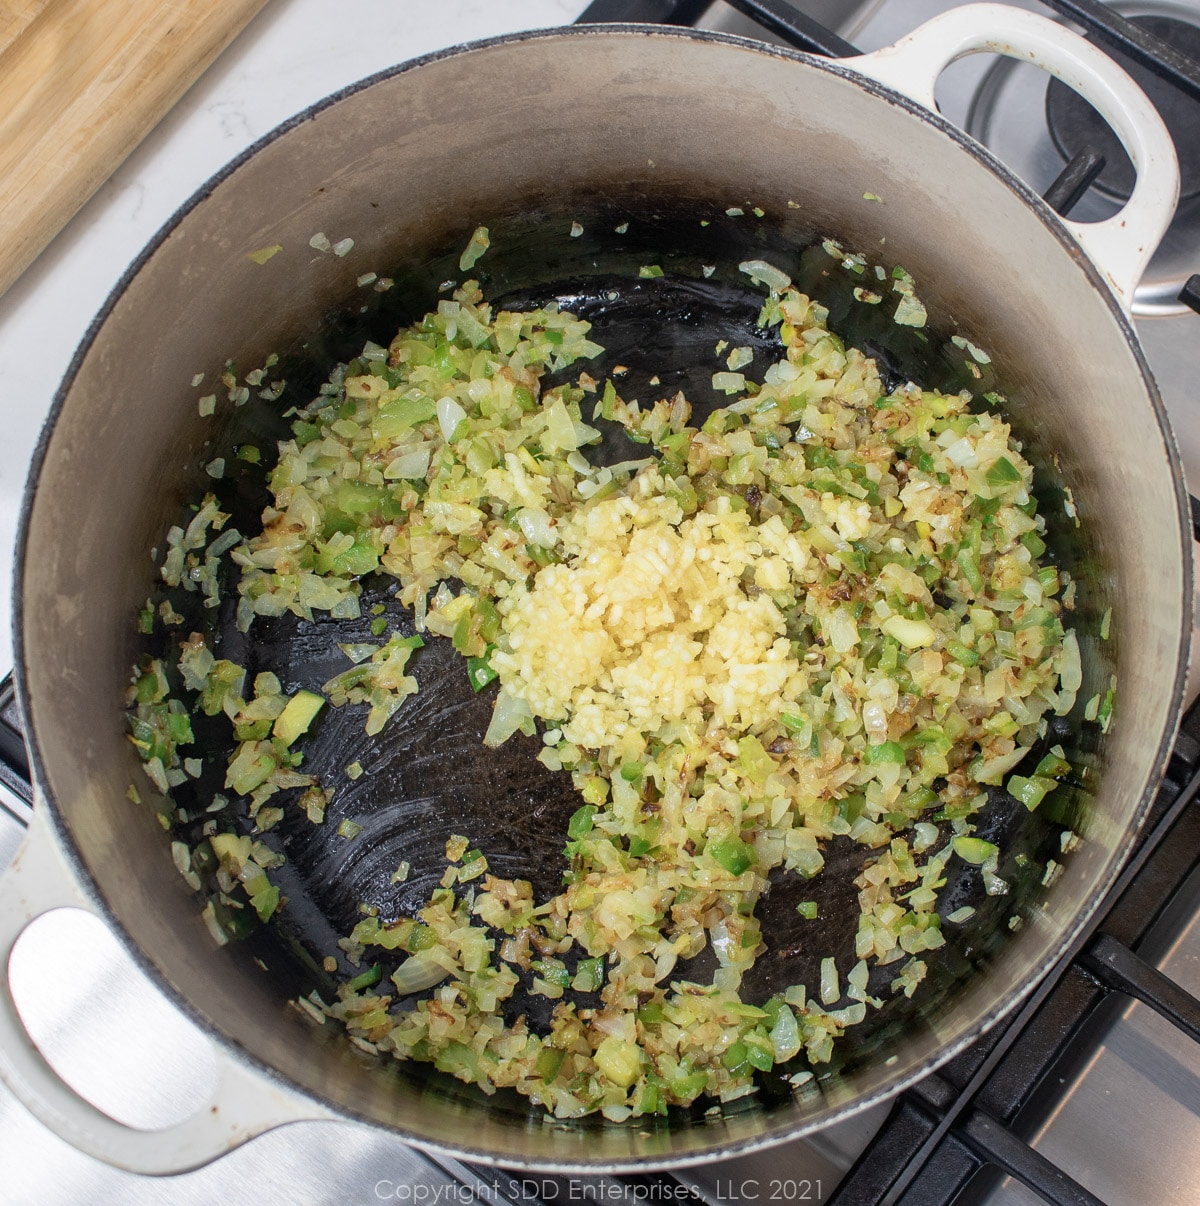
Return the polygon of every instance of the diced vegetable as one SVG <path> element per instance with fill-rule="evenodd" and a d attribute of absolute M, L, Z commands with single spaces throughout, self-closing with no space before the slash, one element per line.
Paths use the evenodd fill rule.
<path fill-rule="evenodd" d="M 995 844 L 979 838 L 964 835 L 955 838 L 953 842 L 954 852 L 966 862 L 976 865 L 980 865 L 998 854 L 998 848 Z"/>
<path fill-rule="evenodd" d="M 209 494 L 165 538 L 160 591 L 138 614 L 148 648 L 128 684 L 129 738 L 143 763 L 165 826 L 180 822 L 171 854 L 184 880 L 206 894 L 205 925 L 223 943 L 288 910 L 273 873 L 294 839 L 285 817 L 336 823 L 344 856 L 372 862 L 357 923 L 322 966 L 337 982 L 336 998 L 303 997 L 307 1017 L 340 1023 L 363 1052 L 421 1060 L 484 1089 L 512 1086 L 563 1119 L 597 1112 L 615 1122 L 708 1098 L 734 1102 L 777 1066 L 805 1093 L 843 1036 L 891 993 L 918 994 L 947 926 L 970 920 L 969 906 L 942 915 L 952 858 L 976 866 L 986 894 L 1005 894 L 997 845 L 974 835 L 999 783 L 1033 810 L 1072 768 L 1056 746 L 1025 776 L 1016 771 L 1045 740 L 1047 716 L 1071 712 L 1084 678 L 1079 643 L 1063 622 L 1078 585 L 1042 558 L 1045 526 L 1031 500 L 1032 475 L 993 392 L 989 407 L 907 382 L 889 389 L 874 363 L 828 328 L 826 311 L 767 260 L 747 260 L 738 269 L 765 289 L 760 339 L 721 339 L 712 384 L 726 403 L 692 427 L 689 401 L 663 376 L 639 405 L 619 393 L 627 368 L 612 364 L 603 385 L 581 367 L 601 352 L 584 321 L 556 305 L 494 310 L 475 281 L 443 283 L 434 309 L 385 344 L 372 342 L 289 412 L 291 439 L 206 451 L 210 473 L 269 492 L 261 526 L 242 536 Z M 388 758 L 335 749 L 327 785 L 305 771 L 306 737 L 325 753 L 323 706 L 358 709 L 370 736 L 392 722 L 403 759 L 435 759 L 451 746 L 435 732 L 449 714 L 411 699 L 427 664 L 413 654 L 433 637 L 447 638 L 475 691 L 497 682 L 486 747 L 523 733 L 541 766 L 579 796 L 565 808 L 530 793 L 531 827 L 565 840 L 563 881 L 548 897 L 501 871 L 514 857 L 450 833 L 441 867 L 420 862 L 421 840 L 379 855 L 390 828 L 358 812 L 364 763 L 386 773 Z M 849 963 L 812 948 L 825 927 L 795 923 L 817 977 L 758 1002 L 742 987 L 756 959 L 779 946 L 757 916 L 765 886 L 796 876 L 812 883 L 796 913 L 810 922 L 830 911 L 820 885 L 827 855 L 854 848 L 857 919 Z M 231 610 L 242 633 L 280 616 L 333 633 L 347 661 L 320 689 L 287 694 L 254 645 L 253 673 L 220 655 L 242 645 L 212 621 Z M 913 279 L 826 240 L 827 271 L 909 331 L 901 341 L 933 340 Z M 232 406 L 277 402 L 283 381 L 266 382 L 269 363 L 238 378 L 231 363 L 220 380 Z M 604 421 L 638 445 L 635 460 L 591 457 Z M 981 381 L 988 355 L 958 336 L 950 359 Z M 1103 727 L 1115 722 L 1115 681 L 1086 707 Z M 458 262 L 468 273 L 491 243 L 479 226 Z M 228 733 L 225 796 L 212 749 L 211 733 Z M 655 294 L 662 266 L 645 264 L 633 289 Z M 354 243 L 319 235 L 312 246 L 342 256 Z M 1042 878 L 1050 891 L 1062 867 L 1050 859 Z M 528 1012 L 517 991 L 548 999 Z"/>
<path fill-rule="evenodd" d="M 292 745 L 301 735 L 307 731 L 325 703 L 324 697 L 312 692 L 302 690 L 292 696 L 274 723 L 272 733 L 287 746 Z"/>

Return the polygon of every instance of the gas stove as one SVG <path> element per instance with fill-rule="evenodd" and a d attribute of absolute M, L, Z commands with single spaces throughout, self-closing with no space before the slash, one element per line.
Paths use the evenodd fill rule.
<path fill-rule="evenodd" d="M 904 1095 L 819 1134 L 762 1152 L 665 1175 L 567 1178 L 479 1168 L 421 1154 L 392 1138 L 352 1125 L 303 1123 L 267 1134 L 205 1169 L 155 1181 L 112 1170 L 64 1145 L 0 1089 L 0 1158 L 7 1200 L 24 1203 L 136 1202 L 542 1202 L 873 1203 L 1192 1202 L 1200 1172 L 1200 1003 L 1200 807 L 1200 710 L 1192 709 L 1149 825 L 1150 829 L 1100 919 L 1016 1017 Z M 952 3 L 945 0 L 781 0 L 600 0 L 586 7 L 577 0 L 449 0 L 435 7 L 362 0 L 349 30 L 340 12 L 315 0 L 273 0 L 0 302 L 0 386 L 10 400 L 0 452 L 0 558 L 9 566 L 20 496 L 38 428 L 88 322 L 141 245 L 205 178 L 268 129 L 312 101 L 393 62 L 474 38 L 584 19 L 655 20 L 701 26 L 839 55 L 884 46 Z M 206 1099 L 214 1069 L 204 1036 L 160 998 L 98 921 L 63 911 L 37 921 L 18 946 L 10 972 L 31 1032 L 48 1057 L 91 1100 L 130 1125 L 155 1127 L 181 1120 Z M 1096 177 L 1071 210 L 1082 221 L 1115 213 L 1129 180 L 1123 154 L 1087 109 L 1028 65 L 979 54 L 951 66 L 938 85 L 939 107 L 1041 192 L 1057 187 L 1057 205 L 1082 175 Z M 1196 415 L 1200 319 L 1180 298 L 1200 261 L 1200 86 L 1188 90 L 1137 64 L 1180 144 L 1184 185 L 1177 219 L 1134 299 L 1137 327 L 1172 418 L 1193 492 L 1200 490 L 1200 415 Z M 1200 60 L 1200 4 L 1116 0 L 1107 7 Z M 0 867 L 16 853 L 29 809 L 17 793 L 0 786 Z M 20 763 L 10 698 L 0 693 L 0 780 Z M 1098 7 L 1087 0 L 1053 6 L 1011 1 L 1064 20 Z M 10 582 L 0 582 L 0 627 L 8 633 Z M 0 645 L 0 671 L 12 663 L 8 645 Z"/>

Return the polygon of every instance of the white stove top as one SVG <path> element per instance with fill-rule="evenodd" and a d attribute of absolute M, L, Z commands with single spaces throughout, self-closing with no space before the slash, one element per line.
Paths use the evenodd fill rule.
<path fill-rule="evenodd" d="M 362 0 L 349 7 L 314 0 L 273 0 L 0 302 L 0 376 L 4 439 L 0 444 L 0 674 L 10 666 L 10 569 L 20 500 L 37 434 L 78 342 L 126 266 L 173 211 L 218 168 L 285 118 L 338 88 L 401 60 L 474 38 L 571 22 L 585 6 L 584 0 L 444 0 L 440 4 Z M 13 976 L 45 1050 L 93 1100 L 133 1125 L 160 1125 L 186 1116 L 212 1074 L 203 1038 L 144 983 L 111 936 L 89 918 L 57 913 L 40 921 L 18 947 Z M 390 1137 L 350 1125 L 304 1124 L 267 1135 L 202 1171 L 154 1181 L 116 1172 L 67 1148 L 0 1089 L 0 1154 L 5 1200 L 40 1204 L 108 1202 L 286 1202 L 467 1201 L 451 1174 Z M 887 1111 L 879 1110 L 807 1142 L 695 1172 L 696 1200 L 727 1203 L 768 1199 L 773 1181 L 810 1186 L 808 1201 L 823 1201 Z M 1115 1201 L 1136 1201 L 1136 1180 L 1113 1173 L 1097 1185 L 1088 1118 L 1109 1127 L 1104 1110 L 1068 1117 L 1066 1132 L 1048 1129 L 1038 1142 L 1049 1153 L 1065 1147 L 1069 1171 Z M 844 33 L 866 51 L 891 41 L 954 0 L 869 0 Z M 1170 363 L 1162 375 L 1192 481 L 1200 484 L 1200 419 L 1192 415 L 1192 374 Z M 1195 1093 L 1200 1061 L 1186 1050 L 1178 1074 L 1186 1108 L 1167 1122 L 1185 1148 L 1200 1146 Z M 1141 327 L 1149 352 L 1167 364 L 1180 344 L 1178 328 L 1150 318 Z M 1136 1046 L 1157 1058 L 1159 1039 L 1134 1016 L 1124 1046 L 1105 1058 L 1121 1063 Z M 67 960 L 78 967 L 70 981 L 94 984 L 86 999 L 61 989 L 50 971 Z M 0 867 L 7 864 L 21 837 L 0 808 Z M 743 33 L 751 29 L 719 4 L 704 22 Z M 1166 955 L 1184 983 L 1196 964 L 1171 947 Z M 953 88 L 943 104 L 947 117 L 964 122 L 965 109 Z M 485 1201 L 519 1198 L 481 1185 L 476 1194 Z M 1194 351 L 1200 320 L 1194 317 L 1183 345 Z M 1007 1186 L 993 1201 L 1032 1200 Z M 952 69 L 962 78 L 987 66 L 978 62 Z M 1154 1201 L 1192 1201 L 1185 1180 L 1179 1194 Z M 630 1201 L 629 1193 L 601 1195 L 593 1200 Z"/>

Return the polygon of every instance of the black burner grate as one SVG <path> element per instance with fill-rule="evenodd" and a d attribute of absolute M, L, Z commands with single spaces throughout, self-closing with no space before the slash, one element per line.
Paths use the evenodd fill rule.
<path fill-rule="evenodd" d="M 890 1116 L 829 1201 L 840 1206 L 887 1201 L 916 1206 L 950 1203 L 987 1166 L 1010 1173 L 1052 1203 L 1093 1203 L 1097 1200 L 1019 1139 L 1013 1127 L 1020 1114 L 1020 1130 L 1029 1131 L 1043 1121 L 1054 1105 L 1059 1069 L 1075 1062 L 1114 1008 L 1130 996 L 1142 1001 L 1200 1040 L 1200 1005 L 1135 953 L 1200 860 L 1200 809 L 1194 805 L 1200 782 L 1200 705 L 1185 717 L 1168 773 L 1156 798 L 1148 825 L 1149 831 L 1093 923 L 1015 1017 L 897 1099 Z"/>

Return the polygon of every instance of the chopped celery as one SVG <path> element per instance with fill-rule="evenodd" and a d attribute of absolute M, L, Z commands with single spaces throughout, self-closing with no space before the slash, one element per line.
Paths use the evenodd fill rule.
<path fill-rule="evenodd" d="M 767 778 L 775 769 L 774 760 L 767 754 L 758 738 L 749 734 L 738 742 L 739 762 L 744 772 L 754 785 L 760 787 L 765 783 Z"/>
<path fill-rule="evenodd" d="M 1052 778 L 1069 774 L 1071 770 L 1071 763 L 1065 758 L 1061 746 L 1055 746 L 1039 761 L 1034 775 Z"/>
<path fill-rule="evenodd" d="M 642 1066 L 641 1052 L 636 1045 L 618 1037 L 610 1035 L 602 1040 L 594 1054 L 596 1064 L 604 1075 L 615 1084 L 626 1088 L 633 1084 L 637 1078 Z"/>
<path fill-rule="evenodd" d="M 307 731 L 325 703 L 324 696 L 302 689 L 289 699 L 283 710 L 275 720 L 272 731 L 274 736 L 283 742 L 285 746 L 290 746 L 303 734 Z"/>
<path fill-rule="evenodd" d="M 539 768 L 576 792 L 561 883 L 543 896 L 461 836 L 450 835 L 446 865 L 402 867 L 367 901 L 331 970 L 349 967 L 332 1004 L 305 997 L 309 1017 L 336 1020 L 363 1050 L 427 1061 L 484 1089 L 515 1086 L 556 1116 L 661 1114 L 707 1093 L 728 1103 L 753 1090 L 756 1074 L 801 1057 L 819 1074 L 843 1032 L 868 1015 L 873 971 L 905 956 L 900 972 L 873 979 L 913 996 L 942 937 L 940 896 L 952 855 L 980 867 L 985 892 L 1003 894 L 997 845 L 969 834 L 1001 781 L 1032 810 L 1071 767 L 1056 748 L 1026 777 L 1014 771 L 1044 738 L 1048 714 L 1070 712 L 1083 675 L 1076 636 L 1065 627 L 1077 584 L 1042 558 L 1044 526 L 1024 485 L 1034 479 L 1003 414 L 909 382 L 890 390 L 873 363 L 828 329 L 825 311 L 764 260 L 739 266 L 765 289 L 760 330 L 785 348 L 775 359 L 741 333 L 713 381 L 729 402 L 696 425 L 672 378 L 639 361 L 654 394 L 622 398 L 627 366 L 606 364 L 599 381 L 581 367 L 598 352 L 587 323 L 557 305 L 494 310 L 475 281 L 444 282 L 434 309 L 386 344 L 370 342 L 290 415 L 292 430 L 260 485 L 270 494 L 262 528 L 240 535 L 208 495 L 166 537 L 161 590 L 138 618 L 162 664 L 144 655 L 130 680 L 129 736 L 160 795 L 166 824 L 199 822 L 212 839 L 176 847 L 176 864 L 211 894 L 206 919 L 221 942 L 276 914 L 284 900 L 266 872 L 280 865 L 264 842 L 216 830 L 230 801 L 206 794 L 213 760 L 180 756 L 195 742 L 188 706 L 169 695 L 177 679 L 207 719 L 195 724 L 201 744 L 218 731 L 237 745 L 226 776 L 238 825 L 258 835 L 301 811 L 315 824 L 364 771 L 348 747 L 328 788 L 299 769 L 322 705 L 360 707 L 372 736 L 396 715 L 396 746 L 421 760 L 445 753 L 439 708 L 404 703 L 418 688 L 409 659 L 422 640 L 395 632 L 400 616 L 461 654 L 474 691 L 500 680 L 485 746 L 495 747 L 519 730 L 539 745 Z M 860 909 L 844 989 L 833 958 L 820 959 L 819 984 L 794 984 L 759 1008 L 742 999 L 744 978 L 768 944 L 757 898 L 768 876 L 814 878 L 838 842 L 859 843 L 853 886 Z M 232 603 L 240 634 L 286 615 L 328 632 L 341 623 L 345 662 L 321 689 L 287 696 L 254 647 L 253 688 L 206 614 Z M 908 272 L 895 270 L 895 318 L 920 342 L 927 314 Z M 885 297 L 887 273 L 832 242 L 835 269 Z M 583 415 L 623 430 L 629 461 L 584 454 L 601 436 Z M 236 407 L 265 382 L 267 365 L 241 377 L 230 363 L 221 382 Z M 210 449 L 227 463 L 263 463 L 268 445 Z M 530 784 L 530 825 L 551 835 L 555 823 Z M 481 226 L 462 254 L 460 272 L 471 270 L 491 238 Z M 708 983 L 686 981 L 705 946 L 717 967 Z M 1088 709 L 1105 726 L 1113 717 L 1113 683 Z M 530 991 L 555 1004 L 515 1027 Z M 337 833 L 352 839 L 363 831 L 339 799 Z M 818 901 L 801 900 L 796 915 L 816 921 Z M 816 1092 L 813 1070 L 788 1078 Z"/>
<path fill-rule="evenodd" d="M 999 853 L 998 847 L 994 844 L 983 839 L 971 836 L 962 835 L 953 839 L 953 851 L 966 862 L 976 865 L 980 865 Z"/>
<path fill-rule="evenodd" d="M 1008 779 L 1006 786 L 1009 793 L 1018 799 L 1031 811 L 1035 810 L 1049 791 L 1053 790 L 1056 785 L 1054 780 L 1037 776 L 1029 777 L 1014 775 Z"/>

